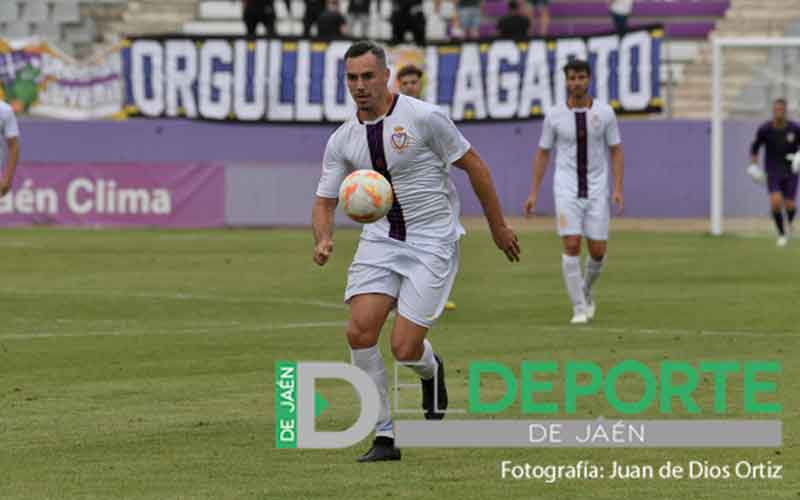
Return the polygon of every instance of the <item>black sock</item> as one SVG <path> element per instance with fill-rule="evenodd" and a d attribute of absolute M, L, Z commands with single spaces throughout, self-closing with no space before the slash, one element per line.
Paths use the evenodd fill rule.
<path fill-rule="evenodd" d="M 772 212 L 773 217 L 777 228 L 780 235 L 782 236 L 786 233 L 784 233 L 784 228 L 783 215 L 781 210 Z"/>
<path fill-rule="evenodd" d="M 792 224 L 796 214 L 796 208 L 787 209 L 786 210 L 788 221 L 791 225 Z"/>
<path fill-rule="evenodd" d="M 394 446 L 394 439 L 390 437 L 386 436 L 377 436 L 374 440 L 374 444 L 378 445 L 389 446 Z"/>

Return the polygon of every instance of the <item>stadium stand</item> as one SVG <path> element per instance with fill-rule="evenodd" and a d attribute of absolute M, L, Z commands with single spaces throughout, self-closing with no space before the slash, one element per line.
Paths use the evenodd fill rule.
<path fill-rule="evenodd" d="M 679 0 L 668 2 L 648 0 L 639 0 L 634 3 L 631 27 L 660 23 L 664 23 L 668 37 L 675 38 L 702 39 L 713 29 L 715 20 L 723 14 L 730 4 L 729 0 L 710 0 L 703 2 L 692 0 Z M 551 17 L 549 33 L 556 36 L 583 35 L 606 32 L 614 29 L 609 16 L 607 1 L 563 0 L 551 2 L 549 10 Z M 495 19 L 507 13 L 507 0 L 488 0 L 486 4 L 486 14 L 487 20 L 482 29 L 483 36 L 495 36 Z"/>
<path fill-rule="evenodd" d="M 790 109 L 797 110 L 800 106 L 800 90 L 796 82 L 800 81 L 800 48 L 783 49 L 773 48 L 766 51 L 766 64 L 755 65 L 751 70 L 749 79 L 744 85 L 735 99 L 729 102 L 728 112 L 735 116 L 743 116 L 764 115 L 769 109 L 764 105 L 780 98 L 787 99 Z M 785 36 L 800 37 L 800 21 L 797 21 L 785 31 Z"/>
<path fill-rule="evenodd" d="M 183 32 L 193 34 L 244 34 L 245 30 L 241 20 L 242 14 L 240 3 L 226 0 L 205 0 L 200 3 L 197 19 L 184 25 Z M 282 1 L 275 2 L 275 7 L 277 19 L 277 30 L 280 35 L 299 36 L 302 32 L 302 19 L 305 8 L 304 0 L 292 0 L 292 13 L 288 13 Z M 372 2 L 369 38 L 388 39 L 391 35 L 391 27 L 389 21 L 391 13 L 391 1 L 384 0 Z M 424 8 L 428 22 L 427 28 L 430 40 L 442 40 L 446 35 L 445 24 L 443 19 L 433 15 L 433 0 L 425 0 Z M 349 4 L 348 0 L 343 0 L 340 4 L 341 12 L 346 12 Z"/>
<path fill-rule="evenodd" d="M 103 34 L 109 32 L 111 22 L 115 19 L 121 19 L 122 14 L 128 6 L 125 0 L 5 0 L 0 3 L 0 37 L 11 39 L 27 39 L 31 37 L 39 37 L 51 42 L 68 53 L 78 55 L 91 52 L 93 43 L 107 41 Z"/>
<path fill-rule="evenodd" d="M 667 2 L 652 0 L 637 0 L 631 20 L 632 27 L 662 22 L 666 26 L 667 40 L 661 75 L 662 85 L 679 84 L 683 79 L 685 65 L 695 59 L 702 42 L 731 4 L 730 0 L 710 0 L 706 2 L 698 2 L 694 0 L 678 0 Z M 550 6 L 551 20 L 551 34 L 556 35 L 584 35 L 611 31 L 612 27 L 606 0 L 553 0 Z M 191 34 L 244 34 L 240 3 L 227 0 L 201 0 L 197 18 L 183 25 L 183 32 Z M 277 28 L 279 33 L 287 35 L 299 35 L 302 29 L 301 22 L 304 6 L 303 0 L 293 0 L 291 17 L 282 2 L 276 2 Z M 444 1 L 440 15 L 434 15 L 433 0 L 425 0 L 424 8 L 428 22 L 427 30 L 429 39 L 433 41 L 447 40 L 447 18 L 454 8 Z M 390 38 L 391 28 L 388 19 L 390 14 L 391 2 L 373 2 L 370 38 Z M 489 0 L 486 5 L 481 32 L 484 36 L 495 36 L 496 19 L 507 12 L 506 0 Z M 347 7 L 347 0 L 342 3 L 343 12 Z"/>
<path fill-rule="evenodd" d="M 800 19 L 800 3 L 796 0 L 731 0 L 731 5 L 709 36 L 714 37 L 781 36 L 790 32 Z M 763 74 L 770 71 L 770 66 L 780 63 L 775 60 L 775 51 L 768 49 L 737 49 L 736 58 L 726 62 L 724 81 L 724 106 L 727 112 L 746 115 L 753 112 L 754 106 L 763 107 L 763 95 L 758 95 L 759 85 L 765 93 Z M 700 43 L 694 60 L 684 68 L 682 83 L 676 89 L 674 96 L 674 115 L 683 118 L 709 118 L 711 109 L 711 45 L 707 40 Z M 774 55 L 770 62 L 770 51 Z"/>
<path fill-rule="evenodd" d="M 635 5 L 632 20 L 632 26 L 657 23 L 664 23 L 667 29 L 667 35 L 672 38 L 702 39 L 713 29 L 715 21 L 722 16 L 730 4 L 730 0 L 710 0 L 706 2 L 698 2 L 694 0 L 677 0 L 669 2 L 654 0 L 638 0 Z M 551 34 L 558 36 L 565 35 L 584 35 L 608 31 L 612 29 L 606 0 L 554 0 L 551 4 Z M 241 7 L 239 3 L 226 0 L 203 0 L 200 4 L 198 19 L 184 26 L 184 32 L 191 33 L 239 34 L 244 32 L 241 22 Z M 494 36 L 496 20 L 507 12 L 507 0 L 487 0 L 481 30 L 482 36 Z M 303 1 L 294 0 L 292 8 L 292 18 L 288 16 L 283 5 L 276 5 L 278 19 L 284 23 L 279 25 L 278 30 L 281 34 L 294 35 L 299 34 L 298 21 L 303 11 Z M 390 27 L 388 21 L 390 1 L 373 3 L 373 31 L 369 36 L 377 38 L 390 38 Z M 429 40 L 442 40 L 447 38 L 446 20 L 434 14 L 433 0 L 426 0 L 423 5 L 428 18 Z M 348 2 L 343 2 L 344 10 Z"/>
<path fill-rule="evenodd" d="M 240 2 L 232 0 L 135 0 L 12 0 L 0 2 L 0 37 L 18 39 L 36 36 L 52 41 L 67 52 L 78 56 L 88 54 L 98 42 L 111 42 L 127 34 L 173 33 L 238 35 L 244 33 Z M 707 118 L 710 110 L 710 57 L 709 36 L 774 36 L 799 32 L 800 4 L 797 0 L 676 0 L 667 2 L 658 0 L 636 0 L 630 26 L 662 23 L 667 27 L 661 78 L 664 85 L 673 84 L 671 109 L 675 117 Z M 746 113 L 762 103 L 766 94 L 782 93 L 784 89 L 758 82 L 775 65 L 786 65 L 785 56 L 769 50 L 742 50 L 726 74 L 726 109 Z M 550 33 L 554 35 L 586 35 L 612 30 L 606 0 L 552 0 Z M 447 20 L 452 17 L 453 5 L 444 0 L 441 14 L 434 14 L 433 0 L 425 0 L 424 7 L 428 20 L 428 38 L 433 41 L 447 40 Z M 292 13 L 287 12 L 282 1 L 276 2 L 278 33 L 297 36 L 302 30 L 303 0 L 292 0 Z M 391 1 L 373 2 L 370 38 L 387 39 L 391 32 L 389 19 Z M 497 18 L 506 12 L 506 0 L 488 0 L 481 29 L 484 36 L 493 36 Z M 340 7 L 347 9 L 347 0 Z"/>
<path fill-rule="evenodd" d="M 136 34 L 140 35 L 151 34 L 180 33 L 184 24 L 197 17 L 200 2 L 196 0 L 139 0 L 129 2 L 126 10 L 120 23 L 114 23 L 113 30 L 120 35 Z"/>

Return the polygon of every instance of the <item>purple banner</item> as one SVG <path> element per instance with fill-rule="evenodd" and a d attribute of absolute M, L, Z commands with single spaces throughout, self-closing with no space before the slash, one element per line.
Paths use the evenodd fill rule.
<path fill-rule="evenodd" d="M 225 171 L 223 165 L 190 163 L 176 164 L 33 164 L 19 165 L 12 191 L 0 200 L 0 226 L 43 224 L 55 224 L 79 226 L 147 226 L 170 227 L 206 227 L 223 226 L 225 222 Z"/>

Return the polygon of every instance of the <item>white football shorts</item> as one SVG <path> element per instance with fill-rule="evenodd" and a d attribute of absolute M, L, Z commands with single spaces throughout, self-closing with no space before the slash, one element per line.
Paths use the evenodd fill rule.
<path fill-rule="evenodd" d="M 574 195 L 568 196 L 555 196 L 556 213 L 556 223 L 559 236 L 581 235 L 589 240 L 604 241 L 608 240 L 610 217 L 610 204 L 607 196 L 591 198 L 578 198 Z"/>
<path fill-rule="evenodd" d="M 395 297 L 398 314 L 418 325 L 430 328 L 443 311 L 454 283 L 458 268 L 459 254 L 458 241 L 440 244 L 428 251 L 406 243 L 392 240 L 379 241 L 361 239 L 349 270 L 345 298 L 347 304 L 353 296 L 361 294 L 378 293 Z"/>

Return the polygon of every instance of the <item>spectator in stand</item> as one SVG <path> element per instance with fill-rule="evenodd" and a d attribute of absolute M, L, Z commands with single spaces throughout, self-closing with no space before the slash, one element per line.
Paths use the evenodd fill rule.
<path fill-rule="evenodd" d="M 338 0 L 327 0 L 327 8 L 319 16 L 317 20 L 317 38 L 329 40 L 342 38 L 347 35 L 347 23 L 345 17 L 340 13 Z"/>
<path fill-rule="evenodd" d="M 628 29 L 628 19 L 631 14 L 633 7 L 633 0 L 609 0 L 609 9 L 615 29 L 619 34 L 625 33 Z"/>
<path fill-rule="evenodd" d="M 539 36 L 546 36 L 548 32 L 550 20 L 550 16 L 548 6 L 550 0 L 528 0 L 531 5 L 529 17 L 532 25 L 534 16 L 538 11 L 539 19 Z"/>
<path fill-rule="evenodd" d="M 530 30 L 530 19 L 522 13 L 520 6 L 516 0 L 510 0 L 508 4 L 509 12 L 498 20 L 497 25 L 497 31 L 499 36 L 503 38 L 516 39 L 526 39 Z"/>
<path fill-rule="evenodd" d="M 371 0 L 350 0 L 348 8 L 348 23 L 349 33 L 355 37 L 365 39 L 369 38 L 369 27 Z"/>
<path fill-rule="evenodd" d="M 324 10 L 325 6 L 324 0 L 305 0 L 305 12 L 303 18 L 303 35 L 306 39 L 311 36 L 311 28 L 316 25 L 319 17 Z"/>
<path fill-rule="evenodd" d="M 458 0 L 458 22 L 463 34 L 464 38 L 469 39 L 478 39 L 480 36 L 480 26 L 484 0 Z"/>
<path fill-rule="evenodd" d="M 404 43 L 406 33 L 410 31 L 413 35 L 414 43 L 418 46 L 423 46 L 426 42 L 426 19 L 422 5 L 422 0 L 393 0 L 392 12 L 390 20 L 392 27 L 392 39 L 391 43 L 394 45 Z"/>
<path fill-rule="evenodd" d="M 275 27 L 276 15 L 274 5 L 274 0 L 241 0 L 242 5 L 243 17 L 248 37 L 252 37 L 256 36 L 258 25 L 263 24 L 265 28 L 266 36 L 271 37 L 276 35 Z M 290 0 L 284 0 L 288 12 L 291 13 Z"/>

